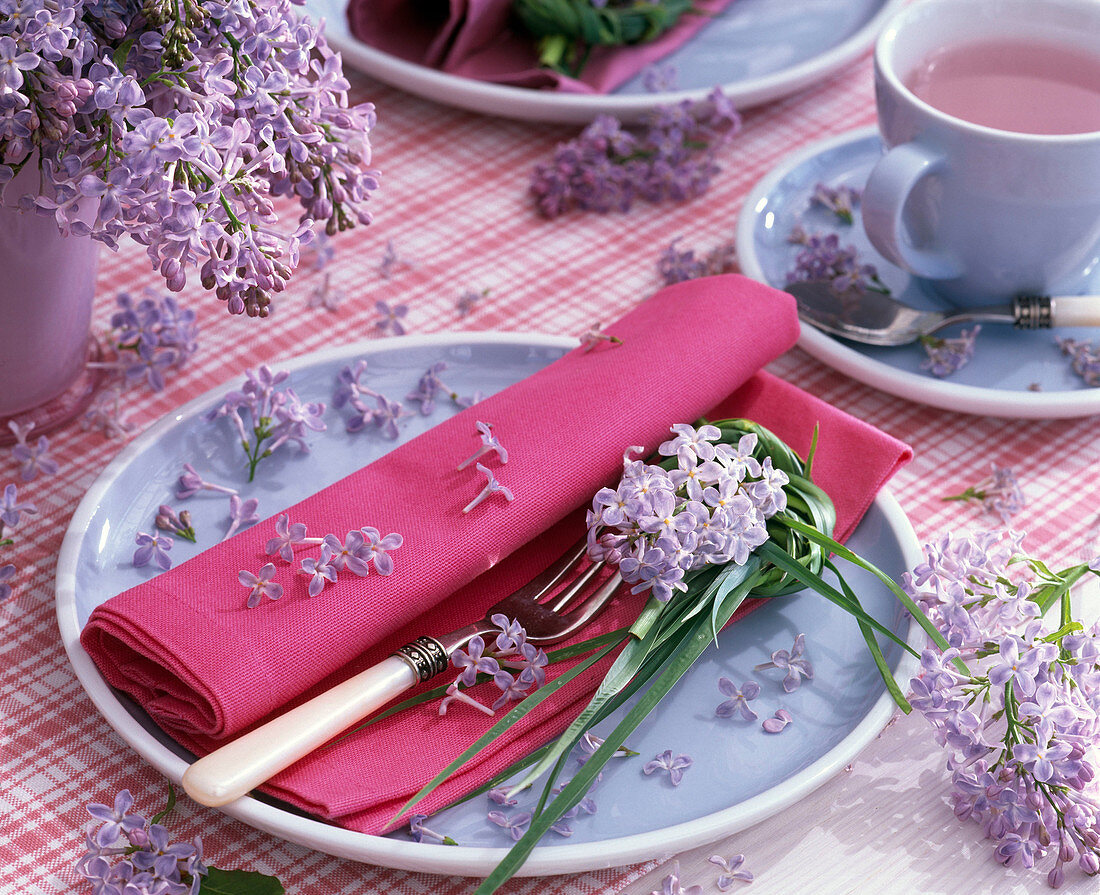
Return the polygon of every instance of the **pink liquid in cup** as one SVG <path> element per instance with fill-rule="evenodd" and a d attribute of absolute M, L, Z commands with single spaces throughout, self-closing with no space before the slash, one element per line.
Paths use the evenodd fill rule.
<path fill-rule="evenodd" d="M 1100 55 L 1073 48 L 1038 42 L 992 40 L 948 47 L 935 52 L 905 78 L 906 86 L 919 98 L 940 111 L 972 123 L 1011 132 L 1052 135 L 1100 132 Z"/>

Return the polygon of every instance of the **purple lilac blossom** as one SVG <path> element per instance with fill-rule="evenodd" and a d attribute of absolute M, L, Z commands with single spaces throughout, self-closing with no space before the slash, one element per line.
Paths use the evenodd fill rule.
<path fill-rule="evenodd" d="M 309 577 L 308 596 L 314 597 L 321 593 L 326 584 L 337 582 L 337 571 L 331 562 L 333 554 L 331 548 L 327 545 L 322 545 L 320 556 L 316 558 L 311 557 L 302 559 L 299 572 Z"/>
<path fill-rule="evenodd" d="M 666 286 L 701 277 L 721 274 L 739 270 L 735 246 L 731 243 L 723 243 L 711 250 L 704 257 L 697 257 L 694 250 L 690 249 L 682 251 L 677 248 L 679 236 L 665 248 L 658 258 L 657 267 L 658 273 Z"/>
<path fill-rule="evenodd" d="M 457 845 L 458 843 L 451 837 L 432 830 L 426 827 L 424 823 L 429 817 L 423 814 L 413 814 L 409 820 L 409 825 L 410 835 L 415 842 L 421 842 L 426 838 L 434 840 L 446 845 Z"/>
<path fill-rule="evenodd" d="M 313 287 L 309 295 L 307 306 L 312 309 L 322 308 L 330 312 L 336 312 L 347 297 L 345 292 L 332 286 L 330 273 L 326 271 L 322 275 L 321 282 Z"/>
<path fill-rule="evenodd" d="M 196 542 L 196 534 L 192 524 L 190 511 L 185 510 L 177 514 L 175 510 L 169 506 L 161 504 L 155 519 L 155 527 L 160 530 L 169 532 L 192 542 Z"/>
<path fill-rule="evenodd" d="M 256 573 L 252 573 L 246 570 L 240 570 L 238 574 L 239 583 L 243 586 L 249 588 L 249 595 L 246 604 L 248 608 L 256 608 L 265 596 L 272 601 L 277 600 L 283 595 L 284 590 L 283 586 L 273 580 L 277 569 L 273 563 L 267 563 Z"/>
<path fill-rule="evenodd" d="M 411 262 L 397 253 L 393 238 L 387 240 L 378 269 L 379 276 L 387 280 L 391 279 L 398 271 L 409 269 L 413 266 Z"/>
<path fill-rule="evenodd" d="M 928 356 L 920 365 L 921 369 L 927 370 L 934 376 L 942 378 L 956 372 L 968 363 L 974 354 L 976 339 L 982 328 L 977 323 L 971 330 L 962 330 L 959 336 L 954 338 L 943 338 L 932 336 L 921 336 L 920 341 Z"/>
<path fill-rule="evenodd" d="M 122 403 L 123 388 L 119 383 L 102 390 L 93 400 L 81 420 L 82 430 L 98 429 L 105 438 L 113 438 L 127 435 L 135 428 L 135 424 L 127 418 Z"/>
<path fill-rule="evenodd" d="M 708 858 L 708 862 L 717 866 L 723 871 L 716 881 L 716 885 L 720 891 L 726 891 L 737 881 L 752 883 L 754 875 L 746 869 L 742 869 L 745 859 L 744 854 L 738 854 L 727 860 L 719 855 L 713 855 Z"/>
<path fill-rule="evenodd" d="M 451 656 L 452 664 L 462 672 L 449 687 L 439 709 L 440 715 L 445 714 L 451 701 L 459 699 L 490 715 L 510 701 L 523 699 L 532 687 L 541 687 L 545 682 L 545 670 L 548 660 L 544 651 L 527 642 L 526 633 L 518 621 L 497 613 L 489 619 L 499 631 L 490 649 L 482 635 L 473 636 L 465 649 L 456 649 Z M 489 677 L 502 693 L 489 709 L 462 691 L 461 687 L 472 687 L 477 681 L 478 675 Z"/>
<path fill-rule="evenodd" d="M 170 842 L 168 830 L 133 811 L 133 799 L 128 790 L 121 790 L 111 805 L 92 803 L 87 806 L 88 813 L 101 825 L 85 835 L 85 852 L 76 864 L 75 871 L 92 884 L 94 891 L 103 895 L 138 895 L 143 892 L 170 895 L 197 895 L 208 872 L 203 860 L 202 842 L 197 836 L 191 844 Z"/>
<path fill-rule="evenodd" d="M 879 278 L 876 267 L 868 263 L 861 263 L 854 246 L 841 247 L 837 234 L 808 233 L 800 226 L 795 226 L 788 238 L 788 242 L 803 246 L 796 256 L 794 268 L 787 273 L 786 283 L 809 281 L 825 281 L 830 283 L 833 292 L 840 296 L 852 294 L 857 296 L 867 290 L 889 294 L 889 290 Z"/>
<path fill-rule="evenodd" d="M 245 371 L 246 380 L 241 389 L 228 392 L 219 404 L 205 414 L 205 420 L 227 419 L 233 427 L 246 454 L 249 466 L 249 481 L 253 480 L 258 463 L 288 443 L 296 444 L 300 452 L 308 453 L 309 448 L 305 440 L 308 431 L 323 431 L 327 428 L 322 418 L 326 405 L 319 402 L 302 402 L 291 388 L 276 388 L 288 379 L 289 373 L 285 371 L 273 371 L 265 364 L 255 370 L 249 369 Z M 243 415 L 249 417 L 247 426 Z"/>
<path fill-rule="evenodd" d="M 378 575 L 387 576 L 393 574 L 394 564 L 390 553 L 403 545 L 403 536 L 395 532 L 382 536 L 379 530 L 373 527 L 367 526 L 359 529 L 366 540 L 362 550 L 361 557 L 372 562 Z"/>
<path fill-rule="evenodd" d="M 176 491 L 176 497 L 181 500 L 189 498 L 199 492 L 205 490 L 231 495 L 238 494 L 237 490 L 229 487 L 206 481 L 201 477 L 192 464 L 187 463 L 183 465 L 184 472 L 179 476 Z"/>
<path fill-rule="evenodd" d="M 515 497 L 510 489 L 498 482 L 493 472 L 480 463 L 476 463 L 476 469 L 487 477 L 487 481 L 484 487 L 474 499 L 462 509 L 462 513 L 468 513 L 494 493 L 500 493 L 510 503 Z"/>
<path fill-rule="evenodd" d="M 40 436 L 34 444 L 28 443 L 27 436 L 36 425 L 33 421 L 22 427 L 16 421 L 12 420 L 7 423 L 18 441 L 12 448 L 12 456 L 20 466 L 20 479 L 25 482 L 33 481 L 41 473 L 45 475 L 55 475 L 58 471 L 60 465 L 49 455 L 50 443 L 46 436 Z"/>
<path fill-rule="evenodd" d="M 558 145 L 550 162 L 536 165 L 529 188 L 540 214 L 550 219 L 574 209 L 599 212 L 627 211 L 637 198 L 656 203 L 665 200 L 683 201 L 704 194 L 719 169 L 716 160 L 719 152 L 740 128 L 740 119 L 729 100 L 717 87 L 703 103 L 684 102 L 655 108 L 644 121 L 644 130 L 637 133 L 625 129 L 613 116 L 599 115 L 576 139 Z"/>
<path fill-rule="evenodd" d="M 135 543 L 139 546 L 132 556 L 132 564 L 136 567 L 142 567 L 148 565 L 152 560 L 162 571 L 171 568 L 172 561 L 168 554 L 172 547 L 174 541 L 170 537 L 153 535 L 140 531 L 135 537 Z"/>
<path fill-rule="evenodd" d="M 622 344 L 622 340 L 615 336 L 609 334 L 602 331 L 599 323 L 596 326 L 584 332 L 579 338 L 580 345 L 585 352 L 587 352 L 602 344 L 613 346 Z"/>
<path fill-rule="evenodd" d="M 391 305 L 385 301 L 379 299 L 376 303 L 376 310 L 381 317 L 374 325 L 384 335 L 398 336 L 407 334 L 403 321 L 408 312 L 408 306 L 404 304 Z"/>
<path fill-rule="evenodd" d="M 805 636 L 802 632 L 796 636 L 793 646 L 790 651 L 783 649 L 772 652 L 770 661 L 756 665 L 753 669 L 757 671 L 774 668 L 782 670 L 786 672 L 782 685 L 785 691 L 789 693 L 798 688 L 802 679 L 812 680 L 814 675 L 812 666 L 808 659 L 804 658 L 805 642 Z"/>
<path fill-rule="evenodd" d="M 513 812 L 509 814 L 495 810 L 490 810 L 487 815 L 487 819 L 494 824 L 508 831 L 512 839 L 518 841 L 526 831 L 532 819 L 532 814 L 528 812 Z"/>
<path fill-rule="evenodd" d="M 1007 866 L 1034 867 L 1049 858 L 1048 883 L 1056 888 L 1065 881 L 1066 867 L 1076 863 L 1085 874 L 1095 874 L 1100 866 L 1100 807 L 1095 796 L 1095 744 L 1100 733 L 1100 627 L 1063 626 L 1057 616 L 1048 624 L 1030 596 L 1035 586 L 1057 584 L 1056 575 L 1024 553 L 1020 533 L 986 532 L 971 536 L 950 536 L 924 546 L 925 559 L 903 578 L 903 585 L 948 639 L 950 649 L 923 651 L 920 677 L 911 680 L 912 704 L 933 725 L 937 742 L 947 751 L 955 816 L 976 822 L 993 844 L 994 858 Z"/>
<path fill-rule="evenodd" d="M 673 869 L 662 881 L 662 889 L 659 891 L 653 890 L 651 895 L 703 895 L 703 890 L 701 886 L 697 885 L 693 885 L 685 888 L 681 885 L 679 877 L 680 870 L 678 862 L 676 862 Z"/>
<path fill-rule="evenodd" d="M 844 185 L 833 187 L 823 183 L 817 183 L 810 198 L 811 205 L 819 205 L 832 213 L 842 222 L 846 224 L 852 224 L 854 207 L 858 205 L 861 198 L 861 190 Z"/>
<path fill-rule="evenodd" d="M 756 682 L 751 680 L 744 682 L 739 690 L 731 679 L 721 675 L 718 680 L 718 688 L 722 694 L 730 698 L 716 706 L 715 715 L 724 718 L 731 718 L 738 714 L 746 721 L 756 720 L 759 715 L 747 704 L 750 700 L 754 699 L 760 694 L 760 685 Z"/>
<path fill-rule="evenodd" d="M 18 497 L 18 490 L 16 484 L 10 483 L 5 486 L 2 498 L 0 498 L 0 536 L 6 531 L 14 530 L 19 524 L 23 515 L 33 515 L 37 513 L 37 509 L 33 503 L 20 501 Z"/>
<path fill-rule="evenodd" d="M 693 765 L 693 759 L 688 754 L 678 754 L 674 756 L 671 750 L 665 750 L 644 765 L 642 769 L 643 774 L 648 776 L 661 771 L 667 771 L 672 785 L 677 786 L 682 780 L 685 771 Z"/>
<path fill-rule="evenodd" d="M 642 84 L 645 90 L 651 93 L 669 92 L 678 89 L 679 71 L 673 63 L 651 63 L 644 68 L 641 73 Z"/>
<path fill-rule="evenodd" d="M 229 506 L 230 524 L 222 540 L 227 540 L 231 537 L 243 526 L 251 525 L 259 521 L 258 508 L 258 498 L 249 498 L 242 500 L 240 496 L 232 493 L 229 497 Z"/>
<path fill-rule="evenodd" d="M 1026 501 L 1012 467 L 1001 467 L 991 463 L 989 476 L 977 484 L 969 487 L 959 494 L 942 498 L 947 501 L 978 501 L 985 511 L 996 516 L 1006 525 L 1024 507 Z"/>
<path fill-rule="evenodd" d="M 464 318 L 471 314 L 480 300 L 486 297 L 490 294 L 490 288 L 485 288 L 480 291 L 472 289 L 463 290 L 460 294 L 456 302 L 456 308 L 460 318 Z"/>
<path fill-rule="evenodd" d="M 9 563 L 0 566 L 0 602 L 4 602 L 12 596 L 13 590 L 12 586 L 9 582 L 14 578 L 17 572 L 17 567 L 13 564 Z"/>
<path fill-rule="evenodd" d="M 109 370 L 123 389 L 144 381 L 154 392 L 165 388 L 164 372 L 183 367 L 198 349 L 198 327 L 194 310 L 182 309 L 174 298 L 157 294 L 153 289 L 145 289 L 143 298 L 136 302 L 129 293 L 120 293 L 116 298 L 117 311 L 110 317 L 110 329 L 104 340 L 114 354 L 114 360 L 89 363 L 89 366 Z"/>
<path fill-rule="evenodd" d="M 498 460 L 502 465 L 508 463 L 508 453 L 506 449 L 492 431 L 492 424 L 479 421 L 475 421 L 475 427 L 482 443 L 473 454 L 457 465 L 457 470 L 462 470 L 482 457 L 489 453 L 495 453 Z"/>
<path fill-rule="evenodd" d="M 1093 347 L 1092 342 L 1063 337 L 1056 337 L 1055 340 L 1063 354 L 1071 358 L 1071 367 L 1083 380 L 1089 386 L 1100 386 L 1100 350 Z"/>
<path fill-rule="evenodd" d="M 793 717 L 787 709 L 779 708 L 772 717 L 767 719 L 762 722 L 762 728 L 766 733 L 775 734 L 782 732 L 792 721 Z"/>
<path fill-rule="evenodd" d="M 624 474 L 617 488 L 602 488 L 595 496 L 588 518 L 588 552 L 593 561 L 606 560 L 615 565 L 636 594 L 651 589 L 653 597 L 666 602 L 678 590 L 686 590 L 685 576 L 711 563 L 746 563 L 752 551 L 767 539 L 766 519 L 785 506 L 786 474 L 751 456 L 757 445 L 756 434 L 743 435 L 737 447 L 712 444 L 721 436 L 717 427 L 676 424 L 671 431 L 675 437 L 659 446 L 659 455 L 677 458 L 673 471 L 630 458 L 634 447 L 624 454 Z"/>
<path fill-rule="evenodd" d="M 315 228 L 330 234 L 371 220 L 363 205 L 377 185 L 377 173 L 368 169 L 374 110 L 370 104 L 350 105 L 339 57 L 330 50 L 318 23 L 299 17 L 291 0 L 271 0 L 261 6 L 157 1 L 129 6 L 85 0 L 61 4 L 38 0 L 9 1 L 0 26 L 0 77 L 7 90 L 0 99 L 0 182 L 8 182 L 30 159 L 48 186 L 39 194 L 19 197 L 23 208 L 53 217 L 64 234 L 89 235 L 115 249 L 125 234 L 146 247 L 149 259 L 174 293 L 186 288 L 189 269 L 196 269 L 203 289 L 214 292 L 231 313 L 265 317 L 272 295 L 283 290 Z M 296 198 L 303 212 L 298 220 L 280 221 L 279 200 Z M 96 213 L 90 221 L 83 213 L 90 202 Z"/>

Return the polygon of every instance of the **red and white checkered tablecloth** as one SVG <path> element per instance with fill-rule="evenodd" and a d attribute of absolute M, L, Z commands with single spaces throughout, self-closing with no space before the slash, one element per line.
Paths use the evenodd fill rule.
<path fill-rule="evenodd" d="M 576 335 L 598 322 L 611 320 L 658 288 L 657 255 L 675 237 L 698 251 L 732 240 L 741 203 L 752 186 L 786 154 L 813 140 L 874 122 L 869 62 L 865 59 L 822 86 L 746 114 L 744 128 L 722 155 L 723 170 L 706 196 L 684 205 L 638 205 L 627 214 L 572 215 L 549 223 L 535 214 L 525 191 L 532 168 L 575 129 L 491 119 L 453 110 L 359 78 L 354 89 L 379 107 L 375 161 L 384 174 L 373 225 L 336 238 L 331 284 L 349 294 L 336 313 L 307 307 L 318 276 L 305 271 L 278 300 L 277 312 L 265 322 L 227 316 L 218 302 L 190 288 L 183 299 L 199 311 L 202 329 L 200 353 L 158 393 L 133 391 L 128 402 L 139 430 L 185 401 L 261 362 L 275 362 L 333 344 L 377 336 L 375 301 L 407 303 L 409 332 L 494 329 Z M 54 615 L 54 568 L 63 534 L 79 498 L 123 444 L 71 424 L 50 436 L 61 471 L 19 488 L 40 512 L 20 528 L 13 559 L 21 571 L 16 596 L 0 607 L 0 717 L 0 894 L 88 892 L 72 868 L 81 852 L 86 803 L 128 788 L 151 811 L 162 802 L 165 782 L 110 729 L 84 693 L 63 652 Z M 1092 534 L 1100 491 L 1100 420 L 1021 422 L 960 415 L 912 404 L 848 379 L 795 350 L 772 365 L 775 373 L 914 445 L 917 458 L 891 486 L 922 537 L 991 522 L 974 509 L 939 500 L 982 477 L 990 462 L 1016 467 L 1030 502 L 1017 521 L 1030 533 L 1028 544 L 1053 563 L 1075 560 Z M 342 860 L 280 840 L 182 800 L 171 826 L 182 840 L 200 833 L 211 862 L 278 874 L 290 893 L 457 893 L 471 890 L 470 881 L 425 876 Z M 552 878 L 513 880 L 505 892 L 559 895 L 650 891 L 668 870 L 657 864 Z M 102 258 L 96 316 L 104 324 L 118 291 L 160 286 L 141 248 L 131 244 Z M 377 273 L 387 239 L 413 265 L 387 281 Z M 757 865 L 754 892 L 785 892 L 792 881 Z M 933 836 L 967 838 L 986 863 L 978 832 L 949 825 Z M 489 292 L 460 320 L 455 300 L 466 289 Z M 18 480 L 15 461 L 0 448 L 0 485 Z M 922 785 L 946 790 L 944 775 L 933 773 Z M 683 880 L 715 892 L 711 876 Z M 841 891 L 858 891 L 859 874 L 851 873 Z"/>

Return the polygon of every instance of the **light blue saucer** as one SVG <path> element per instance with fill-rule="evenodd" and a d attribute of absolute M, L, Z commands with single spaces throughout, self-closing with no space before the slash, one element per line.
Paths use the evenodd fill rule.
<path fill-rule="evenodd" d="M 1085 416 L 1100 412 L 1100 389 L 1087 386 L 1073 370 L 1054 340 L 1057 335 L 1092 341 L 1100 339 L 1100 329 L 1060 329 L 1041 331 L 1018 331 L 1009 326 L 984 325 L 977 341 L 975 355 L 967 365 L 946 379 L 937 379 L 919 367 L 927 353 L 918 345 L 886 349 L 843 340 L 804 324 L 799 345 L 816 358 L 855 379 L 910 400 L 954 411 L 1013 418 L 1056 418 Z M 745 201 L 738 224 L 737 251 L 744 274 L 781 289 L 801 247 L 787 241 L 792 229 L 799 221 L 808 232 L 822 231 L 838 233 L 842 246 L 854 245 L 861 260 L 872 264 L 893 294 L 914 307 L 936 309 L 947 307 L 941 300 L 902 270 L 893 266 L 874 250 L 864 232 L 857 206 L 853 224 L 845 225 L 823 207 L 810 207 L 810 197 L 818 183 L 861 188 L 883 148 L 876 129 L 865 128 L 812 144 L 785 159 L 754 188 Z M 1100 274 L 1090 291 L 1100 293 Z M 958 335 L 958 329 L 939 334 Z"/>

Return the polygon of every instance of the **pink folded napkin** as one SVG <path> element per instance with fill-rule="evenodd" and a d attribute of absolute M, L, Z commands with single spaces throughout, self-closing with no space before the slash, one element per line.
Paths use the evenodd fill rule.
<path fill-rule="evenodd" d="M 695 4 L 698 14 L 684 14 L 676 26 L 654 41 L 629 47 L 595 49 L 578 80 L 538 66 L 534 39 L 522 33 L 511 19 L 512 0 L 454 0 L 431 7 L 415 0 L 349 0 L 347 14 L 351 32 L 365 44 L 404 59 L 472 79 L 567 92 L 607 93 L 631 78 L 649 64 L 661 59 L 686 42 L 732 0 L 699 0 Z"/>
<path fill-rule="evenodd" d="M 538 571 L 583 533 L 583 511 L 597 489 L 618 479 L 626 445 L 657 447 L 673 422 L 732 416 L 752 417 L 804 452 L 816 423 L 822 432 L 814 476 L 837 503 L 839 535 L 848 535 L 883 483 L 910 457 L 908 447 L 758 369 L 794 343 L 799 325 L 791 296 L 733 275 L 681 283 L 663 290 L 607 329 L 624 343 L 574 351 L 539 372 L 437 426 L 288 510 L 291 522 L 305 522 L 311 534 L 343 533 L 367 525 L 404 534 L 393 575 L 346 576 L 311 599 L 303 576 L 281 563 L 276 579 L 287 587 L 283 599 L 248 610 L 237 571 L 257 571 L 268 559 L 263 548 L 274 533 L 271 519 L 110 600 L 92 613 L 81 641 L 110 684 L 129 693 L 177 740 L 200 754 L 278 711 L 381 659 L 421 633 L 441 634 L 467 623 Z M 408 797 L 492 723 L 482 714 L 458 705 L 442 719 L 432 704 L 390 718 L 314 754 L 276 777 L 269 789 L 291 802 L 352 829 L 378 833 Z M 421 810 L 432 810 L 474 787 L 561 729 L 604 671 L 594 667 L 563 691 L 570 705 L 541 706 L 485 757 L 436 792 Z M 507 466 L 489 460 L 499 480 L 516 494 L 510 504 L 498 493 L 464 516 L 462 509 L 481 488 L 485 478 L 472 469 L 455 469 L 479 444 L 474 423 L 486 421 L 510 453 Z M 621 596 L 582 636 L 619 628 L 639 612 L 642 597 Z"/>

